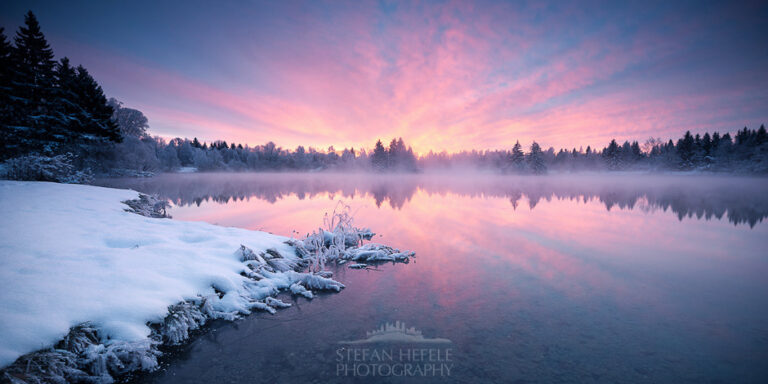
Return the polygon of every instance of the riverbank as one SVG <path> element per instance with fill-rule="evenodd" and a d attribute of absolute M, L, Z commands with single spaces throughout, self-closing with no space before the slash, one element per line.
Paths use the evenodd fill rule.
<path fill-rule="evenodd" d="M 263 232 L 221 227 L 201 222 L 183 222 L 163 218 L 158 206 L 145 207 L 149 217 L 137 214 L 143 200 L 138 192 L 92 186 L 49 183 L 0 181 L 0 215 L 3 221 L 0 231 L 0 279 L 6 284 L 0 295 L 0 366 L 4 367 L 1 377 L 26 381 L 81 380 L 108 382 L 122 374 L 136 370 L 151 370 L 157 367 L 158 345 L 183 343 L 192 331 L 213 318 L 232 320 L 256 310 L 272 311 L 289 305 L 273 297 L 284 290 L 310 298 L 313 290 L 341 291 L 345 285 L 331 279 L 327 272 L 302 273 L 322 252 L 308 252 L 303 242 Z M 337 249 L 328 255 L 340 254 Z"/>

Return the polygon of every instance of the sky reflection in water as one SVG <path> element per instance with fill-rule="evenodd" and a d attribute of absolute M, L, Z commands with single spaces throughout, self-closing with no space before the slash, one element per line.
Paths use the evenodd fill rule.
<path fill-rule="evenodd" d="M 385 322 L 400 320 L 423 331 L 425 336 L 451 339 L 456 351 L 454 380 L 637 382 L 731 381 L 758 382 L 767 378 L 768 304 L 765 299 L 768 270 L 768 225 L 761 222 L 768 213 L 767 181 L 758 179 L 684 176 L 570 176 L 539 178 L 485 176 L 477 177 L 443 177 L 424 175 L 347 177 L 335 175 L 204 174 L 200 175 L 170 175 L 144 180 L 108 180 L 101 183 L 126 187 L 166 197 L 178 205 L 171 210 L 175 220 L 197 220 L 287 235 L 304 235 L 322 223 L 322 217 L 340 198 L 353 207 L 357 223 L 369 227 L 381 235 L 376 241 L 417 252 L 415 264 L 381 266 L 379 271 L 337 270 L 337 278 L 349 286 L 340 294 L 322 296 L 309 306 L 300 298 L 297 306 L 272 316 L 256 315 L 232 325 L 221 325 L 183 349 L 166 371 L 141 379 L 154 382 L 214 379 L 282 380 L 348 380 L 335 377 L 333 354 L 338 341 L 356 339 Z M 234 363 L 225 356 L 239 356 Z"/>

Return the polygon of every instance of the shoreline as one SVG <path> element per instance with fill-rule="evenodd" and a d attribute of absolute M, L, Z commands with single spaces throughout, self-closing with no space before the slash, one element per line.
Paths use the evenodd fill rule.
<path fill-rule="evenodd" d="M 283 291 L 311 299 L 314 291 L 340 292 L 345 285 L 332 279 L 332 273 L 324 269 L 326 263 L 351 260 L 406 262 L 414 254 L 377 244 L 362 245 L 363 240 L 371 238 L 371 232 L 351 227 L 351 218 L 322 233 L 314 233 L 302 241 L 261 232 L 215 226 L 205 223 L 178 222 L 168 219 L 162 203 L 138 192 L 89 186 L 48 183 L 0 181 L 0 194 L 7 203 L 0 205 L 0 213 L 9 214 L 15 202 L 8 203 L 8 198 L 26 189 L 25 200 L 39 210 L 53 209 L 65 195 L 74 194 L 76 207 L 55 213 L 54 222 L 77 218 L 81 222 L 100 214 L 121 219 L 111 225 L 129 229 L 117 234 L 104 229 L 109 235 L 105 246 L 98 244 L 99 236 L 91 236 L 89 247 L 90 257 L 71 255 L 80 269 L 89 269 L 94 262 L 109 263 L 141 251 L 153 258 L 170 258 L 164 263 L 131 265 L 133 274 L 149 273 L 153 266 L 162 269 L 154 277 L 180 280 L 188 293 L 174 292 L 166 286 L 164 314 L 159 316 L 157 307 L 137 320 L 130 307 L 162 299 L 157 297 L 145 297 L 131 290 L 121 293 L 139 301 L 127 304 L 118 303 L 126 297 L 100 297 L 104 306 L 120 308 L 111 318 L 77 320 L 77 311 L 62 315 L 70 324 L 67 331 L 54 339 L 49 331 L 47 346 L 23 352 L 9 363 L 9 349 L 23 350 L 24 340 L 4 341 L 2 346 L 4 363 L 0 373 L 4 381 L 19 382 L 77 381 L 110 382 L 131 372 L 157 370 L 161 346 L 174 346 L 186 343 L 192 333 L 214 319 L 235 320 L 258 310 L 273 313 L 278 309 L 291 306 L 274 297 Z M 156 230 L 169 237 L 169 243 L 175 235 L 184 241 L 176 255 L 170 257 L 161 235 L 158 243 L 131 238 L 132 230 L 140 233 Z M 10 307 L 2 319 L 6 333 L 34 333 L 34 329 L 45 329 L 48 325 L 39 321 L 14 327 Z M 7 225 L 0 238 L 3 249 L 20 245 Z M 23 301 L 28 298 L 12 296 L 24 291 L 17 290 L 0 296 L 0 302 Z M 16 267 L 24 268 L 25 262 L 36 262 L 35 256 L 25 255 Z M 20 277 L 23 287 L 37 284 L 34 277 Z M 106 289 L 113 280 L 103 279 L 94 283 Z M 70 274 L 52 277 L 72 284 Z M 28 224 L 15 227 L 35 232 L 36 228 Z M 213 257 L 203 254 L 214 247 L 219 255 Z M 234 242 L 235 252 L 219 250 Z M 115 273 L 113 268 L 97 269 L 96 273 Z M 180 295 L 183 299 L 170 302 L 168 298 Z M 55 307 L 44 309 L 59 316 Z M 94 207 L 89 204 L 92 199 L 99 200 Z M 4 267 L 15 262 L 4 259 Z M 75 296 L 76 301 L 89 299 Z M 109 210 L 102 206 L 106 199 Z M 15 215 L 31 215 L 32 211 Z M 189 290 L 190 283 L 198 288 Z M 121 195 L 117 202 L 113 195 Z M 198 259 L 197 265 L 188 265 Z"/>

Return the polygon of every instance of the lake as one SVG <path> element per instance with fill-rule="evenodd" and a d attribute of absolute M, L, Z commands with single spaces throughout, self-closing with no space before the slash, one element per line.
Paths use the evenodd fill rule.
<path fill-rule="evenodd" d="M 301 238 L 322 225 L 323 214 L 331 211 L 341 199 L 355 211 L 355 223 L 378 233 L 373 241 L 417 252 L 410 264 L 383 264 L 367 271 L 340 267 L 330 268 L 347 289 L 335 294 L 320 294 L 313 300 L 279 296 L 294 305 L 273 315 L 259 312 L 235 322 L 215 321 L 186 345 L 169 350 L 159 371 L 132 378 L 136 383 L 283 382 L 670 382 L 768 382 L 768 236 L 768 179 L 686 175 L 581 174 L 539 177 L 458 174 L 434 175 L 232 174 L 169 174 L 147 179 L 103 179 L 97 183 L 155 194 L 171 201 L 173 220 L 195 220 Z M 366 342 L 381 326 L 399 323 L 413 330 L 400 334 L 421 335 L 422 341 Z"/>

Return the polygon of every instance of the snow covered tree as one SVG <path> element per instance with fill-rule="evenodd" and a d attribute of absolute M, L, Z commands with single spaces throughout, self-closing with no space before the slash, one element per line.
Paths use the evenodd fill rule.
<path fill-rule="evenodd" d="M 9 157 L 28 152 L 32 149 L 50 152 L 54 150 L 48 143 L 52 137 L 51 128 L 61 123 L 55 120 L 53 99 L 54 93 L 54 55 L 40 28 L 39 22 L 31 11 L 25 17 L 25 25 L 20 27 L 14 40 L 15 44 L 10 53 L 10 89 L 11 101 L 9 105 L 11 110 L 7 123 L 3 125 L 3 135 L 6 142 L 5 154 Z"/>
<path fill-rule="evenodd" d="M 114 98 L 110 98 L 107 103 L 114 110 L 112 118 L 117 124 L 122 135 L 126 137 L 128 136 L 140 138 L 147 136 L 147 130 L 149 126 L 148 120 L 144 114 L 140 111 L 135 109 L 124 107 L 123 103 Z"/>

